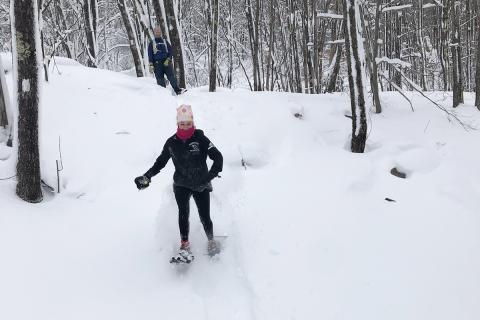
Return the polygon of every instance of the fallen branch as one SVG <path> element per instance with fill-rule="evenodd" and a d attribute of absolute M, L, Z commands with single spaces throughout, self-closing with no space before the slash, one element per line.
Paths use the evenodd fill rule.
<path fill-rule="evenodd" d="M 394 83 L 383 73 L 379 73 L 379 75 L 383 77 L 393 87 L 408 101 L 413 112 L 415 111 L 413 105 L 411 101 L 402 90 L 400 87 L 399 87 Z"/>
<path fill-rule="evenodd" d="M 394 66 L 395 69 L 400 73 L 402 77 L 407 83 L 407 84 L 411 85 L 413 89 L 419 93 L 425 98 L 428 100 L 435 106 L 439 109 L 447 114 L 447 118 L 450 122 L 452 117 L 455 121 L 456 121 L 467 131 L 472 130 L 476 130 L 476 128 L 468 124 L 467 124 L 460 119 L 454 111 L 451 111 L 437 103 L 427 96 L 420 90 L 416 84 L 412 82 L 409 78 L 404 75 L 402 71 L 398 70 L 398 68 Z"/>

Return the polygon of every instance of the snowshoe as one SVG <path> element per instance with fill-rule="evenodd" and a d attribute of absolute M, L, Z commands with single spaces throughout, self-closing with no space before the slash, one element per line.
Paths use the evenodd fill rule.
<path fill-rule="evenodd" d="M 182 241 L 181 244 L 178 254 L 172 257 L 170 261 L 170 263 L 181 264 L 181 263 L 185 263 L 189 264 L 190 263 L 194 260 L 194 256 L 191 251 L 189 242 L 187 241 Z"/>
<path fill-rule="evenodd" d="M 208 255 L 211 257 L 213 257 L 221 252 L 220 243 L 213 239 L 208 241 L 207 250 Z"/>
<path fill-rule="evenodd" d="M 182 94 L 188 91 L 187 89 L 183 88 L 181 88 L 180 91 L 176 92 L 176 94 L 177 96 Z"/>

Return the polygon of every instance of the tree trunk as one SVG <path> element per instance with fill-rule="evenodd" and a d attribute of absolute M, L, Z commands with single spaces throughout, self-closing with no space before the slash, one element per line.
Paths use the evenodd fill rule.
<path fill-rule="evenodd" d="M 378 67 L 376 61 L 377 56 L 378 58 L 378 46 L 379 48 L 378 42 L 380 29 L 379 27 L 381 15 L 380 5 L 380 1 L 377 1 L 375 18 L 375 22 L 374 39 L 370 42 L 373 43 L 372 58 L 371 64 L 372 63 L 371 83 L 373 96 L 373 100 L 375 107 L 376 113 L 381 113 L 382 109 L 379 94 L 378 71 Z"/>
<path fill-rule="evenodd" d="M 449 78 L 450 72 L 449 46 L 449 30 L 448 26 L 450 5 L 449 2 L 454 0 L 444 0 L 443 3 L 442 15 L 441 24 L 441 38 L 442 38 L 440 47 L 442 51 L 441 52 L 441 58 L 440 60 L 443 73 L 443 79 L 444 91 L 447 91 L 451 89 Z"/>
<path fill-rule="evenodd" d="M 142 57 L 136 35 L 135 34 L 130 16 L 128 10 L 128 8 L 126 4 L 126 0 L 117 0 L 117 4 L 123 21 L 124 26 L 126 30 L 127 34 L 129 40 L 130 48 L 133 58 L 136 71 L 137 77 L 144 77 L 145 75 L 144 65 L 142 61 Z"/>
<path fill-rule="evenodd" d="M 345 42 L 348 70 L 352 116 L 352 130 L 351 151 L 355 153 L 363 153 L 365 148 L 367 132 L 367 128 L 365 102 L 364 73 L 365 57 L 365 53 L 362 39 L 360 15 L 359 0 L 344 0 L 344 18 L 346 27 L 345 38 Z"/>
<path fill-rule="evenodd" d="M 404 20 L 403 16 L 405 15 L 398 13 L 400 12 L 396 12 L 394 15 L 395 27 L 395 36 L 393 40 L 393 44 L 395 55 L 394 57 L 400 60 L 401 60 L 402 44 L 403 27 L 403 23 L 402 21 Z M 394 67 L 393 74 L 394 74 L 393 78 L 394 82 L 398 88 L 402 88 L 402 77 L 400 72 L 395 68 Z"/>
<path fill-rule="evenodd" d="M 41 57 L 42 65 L 44 70 L 44 74 L 46 82 L 50 81 L 49 80 L 48 65 L 48 60 L 46 59 L 45 50 L 44 38 L 43 25 L 43 13 L 44 9 L 43 4 L 43 0 L 38 0 L 38 23 L 40 36 L 41 46 Z"/>
<path fill-rule="evenodd" d="M 476 90 L 475 88 L 476 96 L 475 104 L 479 111 L 480 109 L 480 46 L 480 6 L 477 1 L 476 5 L 477 23 L 477 36 L 476 57 L 476 71 L 475 80 Z"/>
<path fill-rule="evenodd" d="M 149 42 L 154 40 L 153 27 L 150 22 L 152 20 L 145 18 L 150 16 L 143 0 L 133 0 L 134 15 L 134 19 L 136 27 L 140 52 L 143 54 L 142 60 L 143 62 L 145 73 L 143 74 L 147 74 L 148 64 L 149 66 L 148 54 L 147 49 Z"/>
<path fill-rule="evenodd" d="M 9 124 L 7 114 L 7 105 L 9 104 L 8 97 L 8 90 L 6 84 L 6 80 L 4 74 L 4 70 L 2 60 L 0 56 L 0 127 L 4 127 L 6 129 Z"/>
<path fill-rule="evenodd" d="M 259 62 L 259 58 L 258 31 L 257 25 L 259 21 L 255 21 L 253 16 L 251 0 L 245 0 L 245 7 L 246 5 L 245 11 L 250 41 L 250 45 L 252 54 L 253 65 L 254 87 L 254 91 L 261 91 L 261 80 L 259 76 L 259 71 L 260 67 Z"/>
<path fill-rule="evenodd" d="M 153 5 L 155 14 L 157 20 L 156 25 L 160 27 L 162 31 L 162 33 L 165 39 L 170 40 L 169 37 L 168 27 L 167 27 L 165 19 L 166 19 L 164 0 L 152 0 Z"/>
<path fill-rule="evenodd" d="M 230 89 L 232 87 L 233 77 L 233 46 L 232 42 L 233 38 L 233 0 L 229 0 L 228 3 L 229 4 L 228 9 L 227 33 L 228 38 L 228 50 L 227 48 L 228 56 L 228 66 L 227 85 Z"/>
<path fill-rule="evenodd" d="M 65 17 L 63 13 L 63 9 L 60 1 L 56 0 L 54 3 L 54 15 L 58 26 L 61 26 L 62 30 L 65 31 L 68 29 L 66 23 Z M 67 56 L 67 57 L 71 59 L 73 57 L 70 46 L 68 41 L 70 37 L 69 35 L 65 35 L 66 41 L 62 41 L 62 46 Z M 59 32 L 58 36 L 62 36 L 61 32 L 60 34 Z"/>
<path fill-rule="evenodd" d="M 452 49 L 453 65 L 453 108 L 464 102 L 463 97 L 463 85 L 462 62 L 461 46 L 460 29 L 460 8 L 457 6 L 456 1 L 451 1 L 452 7 L 451 13 L 453 20 L 452 44 L 451 49 Z"/>
<path fill-rule="evenodd" d="M 270 0 L 269 17 L 269 38 L 268 45 L 267 70 L 265 88 L 268 90 L 273 91 L 274 89 L 275 67 L 276 69 L 275 60 L 275 39 L 276 41 L 275 32 L 275 21 L 276 23 L 275 14 L 275 7 L 278 6 L 275 0 Z"/>
<path fill-rule="evenodd" d="M 312 25 L 313 49 L 313 55 L 312 60 L 313 58 L 312 64 L 313 62 L 314 92 L 317 94 L 321 92 L 321 78 L 319 74 L 319 58 L 320 60 L 319 51 L 319 39 L 320 33 L 318 29 L 317 8 L 317 1 L 311 1 L 311 9 L 313 14 Z"/>
<path fill-rule="evenodd" d="M 334 64 L 332 70 L 328 79 L 328 83 L 326 88 L 326 92 L 328 93 L 332 93 L 336 91 L 336 87 L 338 74 L 340 69 L 340 65 L 342 54 L 342 45 L 340 44 L 336 44 L 335 47 L 335 52 L 332 63 Z"/>
<path fill-rule="evenodd" d="M 417 14 L 417 23 L 416 40 L 420 54 L 420 67 L 421 77 L 420 81 L 423 91 L 428 91 L 428 83 L 426 75 L 426 55 L 424 42 L 423 29 L 423 15 L 424 17 L 423 8 L 423 0 L 414 0 L 414 8 Z"/>
<path fill-rule="evenodd" d="M 2 59 L 0 57 L 0 127 L 4 127 L 7 131 L 5 133 L 7 136 L 7 146 L 12 147 L 13 141 L 13 129 L 14 123 L 11 102 L 7 86 Z"/>
<path fill-rule="evenodd" d="M 16 41 L 17 83 L 18 93 L 18 151 L 17 174 L 18 183 L 16 190 L 17 195 L 25 201 L 34 203 L 41 202 L 43 198 L 41 187 L 41 183 L 38 135 L 38 130 L 39 82 L 37 60 L 38 49 L 36 46 L 36 40 L 38 33 L 36 29 L 37 21 L 35 21 L 37 7 L 36 0 L 14 0 L 15 34 Z"/>
<path fill-rule="evenodd" d="M 305 76 L 305 86 L 309 88 L 306 91 L 306 93 L 314 93 L 313 70 L 313 65 L 311 55 L 313 48 L 313 43 L 311 43 L 310 38 L 309 22 L 310 18 L 308 0 L 303 0 L 303 22 L 304 44 Z"/>
<path fill-rule="evenodd" d="M 97 46 L 97 19 L 98 7 L 97 0 L 84 0 L 83 7 L 84 14 L 85 20 L 85 28 L 87 43 L 87 65 L 90 67 L 97 67 L 97 55 L 98 51 Z"/>
<path fill-rule="evenodd" d="M 296 13 L 297 9 L 295 5 L 295 0 L 288 0 L 290 12 L 289 13 L 290 18 L 286 19 L 289 21 L 290 41 L 290 48 L 292 60 L 292 64 L 294 72 L 294 86 L 295 90 L 291 90 L 298 93 L 302 93 L 302 85 L 300 67 L 300 61 L 297 44 L 297 34 L 296 36 L 297 28 L 297 24 Z"/>
<path fill-rule="evenodd" d="M 315 63 L 315 68 L 317 83 L 317 93 L 322 92 L 323 72 L 323 61 L 322 56 L 323 58 L 324 47 L 326 35 L 327 26 L 326 19 L 322 19 L 320 24 L 318 28 L 319 28 L 318 32 L 315 32 L 315 54 L 314 56 L 316 61 Z M 331 2 L 331 0 L 326 0 L 322 9 L 322 12 L 327 12 Z M 315 19 L 316 22 L 319 19 Z"/>
<path fill-rule="evenodd" d="M 262 0 L 256 0 L 255 14 L 254 21 L 254 30 L 255 34 L 254 43 L 255 50 L 257 54 L 257 77 L 259 81 L 258 84 L 258 91 L 263 91 L 264 84 L 263 71 L 263 41 L 261 41 L 260 30 L 261 22 L 260 15 L 261 9 L 263 5 Z"/>
<path fill-rule="evenodd" d="M 209 89 L 210 92 L 216 92 L 217 74 L 217 58 L 218 54 L 217 50 L 218 38 L 218 32 L 219 10 L 219 0 L 209 0 L 211 5 L 211 18 L 212 16 L 211 24 L 212 22 L 211 29 L 211 36 L 210 40 L 211 42 L 210 49 L 211 47 L 210 62 Z"/>
<path fill-rule="evenodd" d="M 165 10 L 166 14 L 170 38 L 173 49 L 174 57 L 174 63 L 177 79 L 181 88 L 186 88 L 186 77 L 184 60 L 183 49 L 183 44 L 181 38 L 181 33 L 176 10 L 174 4 L 174 0 L 165 0 Z"/>

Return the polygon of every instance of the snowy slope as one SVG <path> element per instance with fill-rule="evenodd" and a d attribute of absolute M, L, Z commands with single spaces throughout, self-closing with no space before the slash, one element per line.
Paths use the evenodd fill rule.
<path fill-rule="evenodd" d="M 348 152 L 351 120 L 343 116 L 349 110 L 348 95 L 311 95 L 222 90 L 209 94 L 205 88 L 194 88 L 181 97 L 173 97 L 169 90 L 157 87 L 152 79 L 139 79 L 111 72 L 86 68 L 61 58 L 49 84 L 44 84 L 41 114 L 41 156 L 43 180 L 56 187 L 55 160 L 59 159 L 58 145 L 60 136 L 63 165 L 60 196 L 46 193 L 45 201 L 37 205 L 26 204 L 14 197 L 15 180 L 0 181 L 0 319 L 269 319 L 383 319 L 461 319 L 472 320 L 480 318 L 480 232 L 480 172 L 479 131 L 467 132 L 417 96 L 411 94 L 416 110 L 413 114 L 408 104 L 394 93 L 383 93 L 384 113 L 369 117 L 368 152 L 361 155 Z M 174 268 L 167 262 L 179 243 L 176 208 L 171 185 L 173 170 L 172 162 L 154 179 L 150 188 L 139 193 L 132 180 L 151 166 L 175 128 L 175 107 L 182 103 L 192 104 L 197 124 L 224 154 L 224 171 L 214 183 L 212 214 L 216 234 L 228 236 L 220 261 L 210 261 L 204 256 L 206 240 L 193 203 L 191 217 L 191 241 L 198 260 L 186 268 Z M 467 103 L 458 109 L 463 120 L 480 127 L 480 113 L 473 107 L 472 96 L 467 96 Z M 14 155 L 0 163 L 0 178 L 14 175 Z M 394 165 L 408 173 L 408 179 L 399 179 L 388 173 Z M 431 97 L 449 106 L 451 99 L 446 93 L 433 93 Z M 299 111 L 304 115 L 301 120 L 292 116 Z M 242 157 L 247 164 L 246 170 L 241 164 Z M 385 202 L 386 196 L 397 202 Z"/>

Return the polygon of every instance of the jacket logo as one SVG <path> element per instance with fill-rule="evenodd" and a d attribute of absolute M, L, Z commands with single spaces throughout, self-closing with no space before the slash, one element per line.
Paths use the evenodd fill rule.
<path fill-rule="evenodd" d="M 191 142 L 189 145 L 190 150 L 189 151 L 193 153 L 194 153 L 200 152 L 200 144 L 197 142 Z"/>

